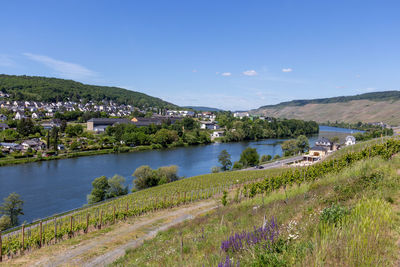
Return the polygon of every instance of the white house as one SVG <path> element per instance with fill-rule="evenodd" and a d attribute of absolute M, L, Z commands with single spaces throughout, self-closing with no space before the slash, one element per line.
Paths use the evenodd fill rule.
<path fill-rule="evenodd" d="M 224 131 L 214 131 L 212 134 L 212 138 L 214 138 L 223 137 L 224 135 Z"/>
<path fill-rule="evenodd" d="M 244 117 L 248 117 L 251 115 L 247 112 L 236 112 L 232 115 L 236 118 L 238 118 L 242 119 Z"/>
<path fill-rule="evenodd" d="M 14 119 L 19 120 L 24 119 L 22 118 L 26 118 L 26 116 L 22 113 L 18 111 L 15 116 Z"/>
<path fill-rule="evenodd" d="M 345 142 L 346 146 L 354 145 L 356 142 L 356 140 L 354 136 L 347 136 Z"/>
<path fill-rule="evenodd" d="M 218 130 L 220 128 L 219 125 L 214 122 L 202 121 L 200 123 L 200 127 L 201 129 L 214 130 Z"/>

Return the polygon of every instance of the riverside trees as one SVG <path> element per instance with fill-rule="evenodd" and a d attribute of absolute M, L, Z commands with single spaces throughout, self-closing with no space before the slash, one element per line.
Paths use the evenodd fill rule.
<path fill-rule="evenodd" d="M 18 225 L 18 216 L 24 214 L 23 211 L 23 203 L 25 203 L 21 200 L 19 195 L 14 192 L 10 194 L 7 198 L 4 198 L 4 202 L 3 203 L 0 207 L 0 214 L 4 215 L 0 218 L 0 231 L 2 227 L 3 228 L 5 229 Z"/>

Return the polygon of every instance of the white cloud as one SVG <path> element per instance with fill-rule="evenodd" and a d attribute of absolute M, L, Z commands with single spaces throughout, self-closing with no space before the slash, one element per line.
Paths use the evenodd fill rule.
<path fill-rule="evenodd" d="M 0 54 L 0 66 L 5 67 L 15 67 L 16 65 L 16 64 L 9 56 L 4 54 Z"/>
<path fill-rule="evenodd" d="M 66 78 L 75 79 L 83 79 L 91 77 L 96 76 L 96 73 L 90 70 L 85 67 L 78 64 L 54 59 L 50 57 L 43 55 L 38 55 L 30 53 L 24 53 L 25 56 L 32 60 L 43 64 L 52 69 L 61 76 Z"/>
<path fill-rule="evenodd" d="M 294 70 L 291 68 L 284 68 L 283 67 L 282 72 L 291 72 Z"/>
<path fill-rule="evenodd" d="M 221 76 L 229 76 L 233 75 L 229 72 L 225 72 L 221 73 Z"/>
<path fill-rule="evenodd" d="M 246 70 L 248 71 L 244 71 L 243 74 L 247 76 L 255 76 L 259 74 L 254 70 Z"/>

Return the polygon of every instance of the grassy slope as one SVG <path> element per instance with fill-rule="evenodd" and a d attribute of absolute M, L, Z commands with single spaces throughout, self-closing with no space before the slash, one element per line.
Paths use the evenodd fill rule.
<path fill-rule="evenodd" d="M 126 255 L 113 264 L 119 266 L 133 265 L 138 266 L 215 266 L 226 259 L 226 254 L 220 248 L 221 242 L 234 233 L 251 230 L 262 225 L 264 215 L 268 218 L 276 218 L 279 224 L 281 242 L 273 246 L 275 250 L 271 253 L 261 245 L 251 246 L 239 252 L 229 253 L 228 257 L 243 266 L 366 266 L 386 266 L 397 265 L 398 255 L 397 241 L 400 218 L 398 211 L 400 204 L 400 187 L 399 183 L 400 157 L 396 156 L 390 161 L 375 158 L 360 162 L 335 175 L 330 175 L 313 183 L 308 183 L 287 188 L 288 201 L 284 191 L 274 192 L 265 197 L 260 196 L 237 203 L 231 200 L 227 206 L 207 215 L 161 233 L 154 239 L 145 243 L 142 247 L 127 251 Z M 341 217 L 341 223 L 337 225 L 320 220 L 323 208 L 331 207 L 332 204 L 339 204 L 346 212 Z M 290 234 L 295 237 L 289 238 Z"/>
<path fill-rule="evenodd" d="M 380 101 L 364 100 L 354 100 L 349 102 L 331 103 L 324 104 L 314 103 L 310 103 L 302 106 L 282 105 L 263 107 L 253 111 L 251 113 L 274 117 L 285 118 L 290 118 L 306 120 L 314 120 L 318 122 L 336 121 L 352 123 L 355 123 L 359 121 L 366 122 L 378 122 L 382 121 L 394 125 L 400 125 L 400 109 L 398 108 L 400 104 L 400 100 L 384 100 Z"/>

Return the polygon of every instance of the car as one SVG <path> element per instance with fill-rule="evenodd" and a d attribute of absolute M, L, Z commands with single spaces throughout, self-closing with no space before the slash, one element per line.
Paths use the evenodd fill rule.
<path fill-rule="evenodd" d="M 257 169 L 264 169 L 264 167 L 260 165 L 254 167 Z"/>

